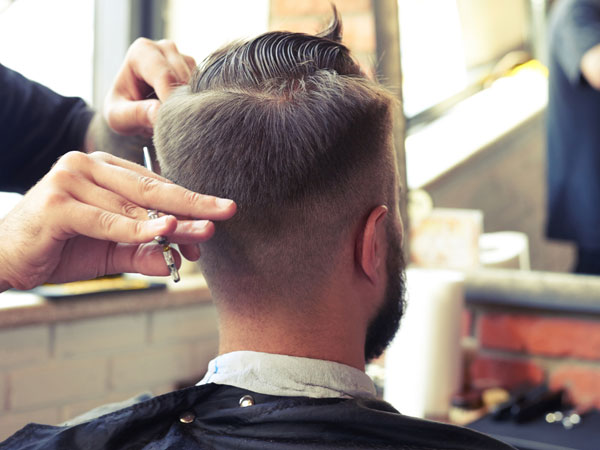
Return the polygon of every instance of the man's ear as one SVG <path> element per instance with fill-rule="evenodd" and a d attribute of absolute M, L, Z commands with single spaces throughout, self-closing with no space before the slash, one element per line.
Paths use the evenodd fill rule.
<path fill-rule="evenodd" d="M 378 280 L 380 266 L 384 263 L 384 244 L 386 235 L 385 230 L 385 217 L 388 212 L 388 208 L 383 205 L 379 205 L 371 211 L 363 227 L 356 240 L 356 263 L 373 284 Z"/>

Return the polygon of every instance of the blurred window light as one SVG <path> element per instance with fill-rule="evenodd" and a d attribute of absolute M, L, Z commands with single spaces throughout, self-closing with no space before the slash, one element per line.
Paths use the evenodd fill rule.
<path fill-rule="evenodd" d="M 165 14 L 166 28 L 166 38 L 174 40 L 180 52 L 195 57 L 197 64 L 218 48 L 234 40 L 250 38 L 268 31 L 269 8 L 270 0 L 222 0 L 218 2 L 202 0 L 168 0 Z"/>
<path fill-rule="evenodd" d="M 93 84 L 94 21 L 94 0 L 17 0 L 0 13 L 0 41 L 4 43 L 0 48 L 0 63 L 18 72 L 31 79 L 49 87 L 62 95 L 83 97 L 88 103 L 92 100 Z"/>
<path fill-rule="evenodd" d="M 491 73 L 496 63 L 510 51 L 529 49 L 528 35 L 529 25 L 529 0 L 418 0 L 399 0 L 399 16 L 401 35 L 401 54 L 402 58 L 404 111 L 409 120 L 445 102 L 454 97 L 452 104 L 480 89 L 486 76 Z"/>

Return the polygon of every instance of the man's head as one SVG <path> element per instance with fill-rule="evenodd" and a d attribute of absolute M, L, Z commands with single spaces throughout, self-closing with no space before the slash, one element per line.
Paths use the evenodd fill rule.
<path fill-rule="evenodd" d="M 232 313 L 243 311 L 247 317 L 294 315 L 303 318 L 325 312 L 320 302 L 341 279 L 351 283 L 352 277 L 377 278 L 377 308 L 363 307 L 370 317 L 364 354 L 369 358 L 381 352 L 396 330 L 402 308 L 401 258 L 397 176 L 392 141 L 392 112 L 395 100 L 382 88 L 365 77 L 345 46 L 339 44 L 341 25 L 337 16 L 330 28 L 319 36 L 282 32 L 267 33 L 249 41 L 232 44 L 212 54 L 195 73 L 189 85 L 181 89 L 162 106 L 155 133 L 155 146 L 163 175 L 188 189 L 235 200 L 239 209 L 234 219 L 216 225 L 215 237 L 202 245 L 200 264 L 219 310 Z M 376 259 L 385 254 L 385 286 L 381 287 L 381 276 L 359 267 L 368 252 L 379 252 L 371 258 L 374 272 L 381 270 Z"/>

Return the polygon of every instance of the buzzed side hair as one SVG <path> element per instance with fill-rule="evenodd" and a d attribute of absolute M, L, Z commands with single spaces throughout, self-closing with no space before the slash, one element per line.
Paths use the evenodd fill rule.
<path fill-rule="evenodd" d="M 335 11 L 334 20 L 326 31 L 317 36 L 287 32 L 270 32 L 247 41 L 230 44 L 209 56 L 194 74 L 189 84 L 179 89 L 161 108 L 155 131 L 155 146 L 163 175 L 188 189 L 235 200 L 239 210 L 232 220 L 216 223 L 215 237 L 202 245 L 200 263 L 215 299 L 226 301 L 240 296 L 310 298 L 333 269 L 332 262 L 345 236 L 356 231 L 373 207 L 390 199 L 393 184 L 394 164 L 391 139 L 393 97 L 380 86 L 366 78 L 346 47 L 341 44 L 341 23 Z"/>

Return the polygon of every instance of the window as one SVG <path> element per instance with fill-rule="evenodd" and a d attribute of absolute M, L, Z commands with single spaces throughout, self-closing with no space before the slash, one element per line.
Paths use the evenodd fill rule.
<path fill-rule="evenodd" d="M 410 126 L 432 118 L 483 87 L 484 82 L 500 59 L 510 52 L 517 51 L 531 52 L 530 25 L 531 0 L 399 0 L 399 11 L 403 81 L 404 110 Z M 521 57 L 528 57 L 521 52 Z"/>
<path fill-rule="evenodd" d="M 63 95 L 83 97 L 86 101 L 91 102 L 93 91 L 94 18 L 94 0 L 18 0 L 0 13 L 0 56 L 0 63 L 19 72 L 29 78 L 47 86 Z"/>
<path fill-rule="evenodd" d="M 190 0 L 168 0 L 165 17 L 166 21 L 166 37 L 175 41 L 180 51 L 194 57 L 198 63 L 219 47 L 234 40 L 252 37 L 267 31 L 269 15 L 269 0 L 254 0 L 250 2 L 243 0 L 224 0 L 217 2 Z"/>

